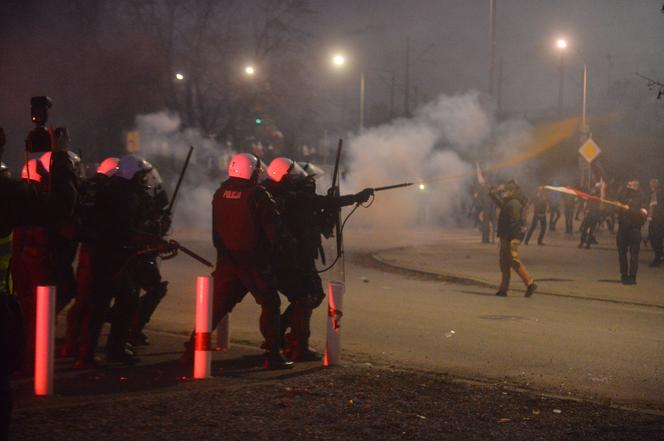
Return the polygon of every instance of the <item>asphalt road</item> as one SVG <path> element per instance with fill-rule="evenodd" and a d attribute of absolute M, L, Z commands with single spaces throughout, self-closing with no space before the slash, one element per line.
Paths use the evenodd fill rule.
<path fill-rule="evenodd" d="M 509 298 L 496 298 L 492 289 L 444 282 L 393 273 L 362 264 L 358 256 L 366 252 L 399 246 L 430 243 L 442 231 L 406 232 L 384 235 L 350 230 L 347 234 L 346 285 L 342 334 L 344 350 L 372 362 L 438 372 L 447 372 L 455 376 L 502 381 L 552 393 L 604 400 L 626 405 L 664 410 L 664 309 L 574 298 L 538 296 L 526 300 L 515 289 Z M 194 280 L 196 275 L 206 273 L 205 268 L 184 256 L 163 263 L 163 272 L 170 282 L 169 294 L 149 326 L 155 329 L 177 332 L 190 332 L 194 318 Z M 257 305 L 248 297 L 233 312 L 231 320 L 232 338 L 237 341 L 260 342 Z M 321 350 L 323 346 L 327 311 L 320 307 L 315 313 L 312 326 L 312 343 Z M 186 244 L 210 258 L 215 254 L 202 237 L 180 235 Z"/>

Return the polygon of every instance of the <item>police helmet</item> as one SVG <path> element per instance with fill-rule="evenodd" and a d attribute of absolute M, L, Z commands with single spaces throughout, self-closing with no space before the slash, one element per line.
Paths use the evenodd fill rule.
<path fill-rule="evenodd" d="M 106 175 L 107 177 L 111 177 L 118 172 L 118 168 L 119 158 L 114 157 L 110 157 L 105 159 L 101 162 L 97 168 L 96 173 Z"/>
<path fill-rule="evenodd" d="M 288 158 L 282 157 L 278 157 L 271 162 L 268 168 L 268 178 L 276 182 L 281 182 L 286 177 L 293 180 L 298 180 L 307 177 L 307 174 L 301 166 L 296 162 Z"/>
<path fill-rule="evenodd" d="M 118 163 L 118 170 L 114 175 L 130 181 L 139 174 L 149 172 L 153 167 L 148 161 L 134 154 L 130 154 L 122 157 Z"/>
<path fill-rule="evenodd" d="M 40 162 L 36 159 L 32 159 L 28 161 L 27 165 L 24 165 L 22 169 L 21 176 L 23 180 L 35 182 L 39 183 L 42 182 L 42 173 L 40 173 L 40 169 L 44 169 Z"/>
<path fill-rule="evenodd" d="M 233 156 L 229 164 L 228 173 L 229 177 L 233 177 L 248 180 L 256 178 L 263 168 L 262 163 L 259 158 L 252 154 L 246 153 L 240 153 Z"/>
<path fill-rule="evenodd" d="M 39 159 L 44 169 L 47 173 L 50 173 L 50 169 L 52 153 L 51 151 L 46 151 Z M 79 170 L 80 168 L 81 160 L 79 156 L 75 153 L 71 151 L 67 151 L 68 158 L 75 170 Z"/>

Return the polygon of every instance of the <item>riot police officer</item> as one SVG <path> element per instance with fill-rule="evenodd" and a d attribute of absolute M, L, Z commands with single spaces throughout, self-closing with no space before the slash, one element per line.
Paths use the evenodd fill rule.
<path fill-rule="evenodd" d="M 217 265 L 213 273 L 214 289 L 212 328 L 250 292 L 261 308 L 260 329 L 265 342 L 264 367 L 270 369 L 290 368 L 293 364 L 285 359 L 281 351 L 280 332 L 280 301 L 273 266 L 274 250 L 280 246 L 281 236 L 281 216 L 274 200 L 264 187 L 258 183 L 263 167 L 259 159 L 252 154 L 242 153 L 234 156 L 229 163 L 228 179 L 221 184 L 212 201 L 213 243 L 217 251 Z M 186 347 L 185 353 L 179 358 L 182 363 L 193 360 L 194 334 Z"/>
<path fill-rule="evenodd" d="M 147 252 L 142 254 L 136 260 L 136 264 L 133 269 L 133 275 L 136 285 L 146 292 L 140 297 L 137 311 L 133 319 L 128 341 L 134 346 L 147 345 L 149 341 L 143 330 L 158 306 L 167 293 L 168 282 L 163 279 L 159 267 L 159 254 L 155 252 Z M 146 178 L 148 186 L 144 195 L 144 203 L 147 208 L 147 219 L 143 229 L 147 233 L 161 239 L 165 236 L 171 226 L 171 217 L 167 210 L 169 199 L 157 169 L 153 167 Z"/>
<path fill-rule="evenodd" d="M 97 364 L 94 358 L 94 353 L 110 302 L 115 299 L 111 323 L 111 329 L 106 346 L 107 360 L 111 362 L 134 363 L 138 361 L 134 353 L 125 347 L 132 319 L 138 306 L 138 290 L 131 273 L 132 266 L 144 239 L 140 235 L 141 229 L 145 222 L 146 216 L 142 202 L 146 177 L 152 166 L 144 159 L 135 155 L 125 155 L 118 163 L 118 170 L 98 192 L 95 198 L 93 213 L 94 224 L 97 231 L 91 246 L 91 264 L 93 279 L 93 287 L 92 310 L 89 330 L 81 341 L 78 357 L 74 367 L 79 368 L 93 367 Z"/>
<path fill-rule="evenodd" d="M 323 215 L 327 212 L 335 212 L 344 206 L 365 202 L 372 196 L 374 190 L 366 189 L 356 194 L 337 197 L 317 195 L 315 175 L 308 175 L 298 163 L 288 158 L 278 157 L 271 162 L 268 168 L 268 178 L 264 183 L 269 192 L 274 196 L 283 215 L 285 231 L 295 240 L 295 247 L 286 251 L 291 255 L 278 255 L 275 264 L 279 291 L 287 297 L 290 303 L 282 317 L 282 330 L 290 328 L 291 332 L 286 337 L 284 353 L 293 361 L 319 360 L 320 356 L 309 348 L 310 322 L 313 309 L 320 305 L 325 295 L 315 262 L 321 249 L 321 234 L 326 228 L 325 222 L 331 217 Z"/>
<path fill-rule="evenodd" d="M 77 212 L 78 222 L 78 228 L 77 237 L 81 244 L 79 248 L 76 276 L 76 294 L 74 302 L 67 312 L 67 321 L 64 344 L 59 355 L 63 357 L 70 357 L 76 355 L 79 347 L 81 335 L 85 335 L 89 327 L 92 310 L 92 297 L 93 285 L 90 250 L 95 233 L 93 217 L 94 201 L 97 193 L 117 171 L 119 159 L 114 157 L 110 157 L 103 160 L 99 165 L 94 176 L 81 182 L 79 189 L 79 200 Z"/>

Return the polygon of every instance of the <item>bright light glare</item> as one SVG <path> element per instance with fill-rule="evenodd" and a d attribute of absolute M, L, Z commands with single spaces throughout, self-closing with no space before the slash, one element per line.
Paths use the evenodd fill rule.
<path fill-rule="evenodd" d="M 335 66 L 340 67 L 344 65 L 346 61 L 346 59 L 344 55 L 340 54 L 337 54 L 333 56 L 332 61 Z"/>
<path fill-rule="evenodd" d="M 561 38 L 557 40 L 556 45 L 558 49 L 562 50 L 567 48 L 568 44 L 566 40 L 562 38 Z"/>
<path fill-rule="evenodd" d="M 419 189 L 421 190 L 425 190 L 426 188 L 425 184 L 421 183 L 423 184 L 419 184 Z"/>
<path fill-rule="evenodd" d="M 175 77 L 178 81 L 180 81 L 184 80 L 184 75 L 181 73 L 177 73 L 176 72 Z"/>
<path fill-rule="evenodd" d="M 254 67 L 252 66 L 247 66 L 245 69 L 245 73 L 248 75 L 254 75 L 255 73 L 256 72 Z"/>

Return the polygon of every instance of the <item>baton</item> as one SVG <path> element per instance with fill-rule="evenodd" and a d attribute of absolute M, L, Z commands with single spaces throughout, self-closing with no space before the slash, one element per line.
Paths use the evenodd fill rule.
<path fill-rule="evenodd" d="M 170 240 L 169 243 L 175 246 L 181 251 L 199 262 L 209 267 L 215 267 L 212 263 L 201 256 L 194 252 L 177 242 L 173 240 Z"/>

